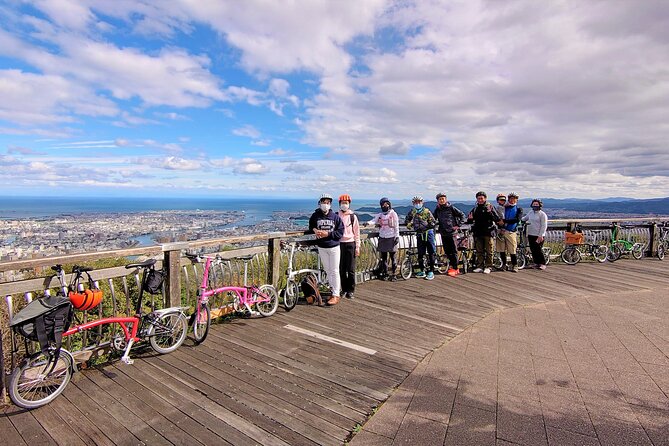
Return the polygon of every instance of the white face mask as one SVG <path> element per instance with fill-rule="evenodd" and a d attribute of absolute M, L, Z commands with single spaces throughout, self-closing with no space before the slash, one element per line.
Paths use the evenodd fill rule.
<path fill-rule="evenodd" d="M 321 211 L 325 213 L 326 213 L 330 210 L 331 206 L 330 204 L 325 203 L 321 203 L 320 206 Z"/>
<path fill-rule="evenodd" d="M 349 209 L 349 204 L 343 203 L 340 205 L 340 209 L 345 212 Z"/>

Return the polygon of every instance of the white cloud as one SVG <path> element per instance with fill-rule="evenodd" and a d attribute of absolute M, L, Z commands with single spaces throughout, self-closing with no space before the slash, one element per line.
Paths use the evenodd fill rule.
<path fill-rule="evenodd" d="M 260 133 L 254 126 L 250 125 L 245 125 L 247 126 L 231 130 L 234 135 L 247 137 L 255 139 L 259 138 L 261 134 Z"/>
<path fill-rule="evenodd" d="M 171 170 L 197 170 L 202 167 L 202 163 L 198 160 L 180 158 L 180 157 L 171 156 L 166 158 L 160 163 L 160 167 Z"/>
<path fill-rule="evenodd" d="M 234 167 L 233 172 L 237 174 L 244 174 L 257 175 L 266 173 L 270 170 L 264 164 L 256 160 L 247 158 L 242 160 Z"/>

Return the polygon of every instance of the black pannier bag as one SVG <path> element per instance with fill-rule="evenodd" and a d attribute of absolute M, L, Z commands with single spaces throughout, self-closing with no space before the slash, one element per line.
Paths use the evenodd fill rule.
<path fill-rule="evenodd" d="M 29 340 L 39 342 L 41 351 L 46 355 L 49 351 L 49 347 L 53 345 L 55 358 L 58 358 L 62 342 L 62 334 L 68 330 L 73 319 L 73 308 L 68 298 L 60 296 L 48 296 L 31 302 L 12 318 L 9 325 L 15 333 L 19 334 Z"/>
<path fill-rule="evenodd" d="M 308 274 L 300 283 L 300 287 L 304 296 L 309 304 L 316 302 L 317 304 L 322 305 L 322 297 L 320 291 L 318 282 L 314 274 Z"/>
<path fill-rule="evenodd" d="M 152 267 L 148 272 L 143 286 L 144 290 L 145 291 L 151 294 L 162 294 L 162 288 L 166 273 L 162 270 L 157 270 Z"/>

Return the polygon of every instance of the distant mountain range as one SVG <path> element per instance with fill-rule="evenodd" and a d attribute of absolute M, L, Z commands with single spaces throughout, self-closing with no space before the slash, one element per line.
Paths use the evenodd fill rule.
<path fill-rule="evenodd" d="M 579 199 L 575 198 L 561 199 L 548 198 L 543 200 L 545 210 L 549 216 L 567 217 L 571 214 L 583 218 L 590 216 L 604 218 L 608 215 L 646 216 L 669 216 L 669 197 L 649 199 L 635 199 L 616 197 L 604 199 Z M 472 202 L 453 202 L 454 206 L 466 213 L 476 204 Z M 377 207 L 364 207 L 356 209 L 356 213 L 363 213 L 376 214 L 381 210 Z M 394 206 L 395 211 L 401 215 L 406 215 L 411 209 L 410 205 Z M 521 199 L 518 204 L 528 211 L 530 207 L 531 199 Z M 426 205 L 432 211 L 436 206 L 436 201 L 427 201 Z M 368 220 L 361 216 L 362 221 Z M 489 201 L 494 202 L 494 198 Z"/>

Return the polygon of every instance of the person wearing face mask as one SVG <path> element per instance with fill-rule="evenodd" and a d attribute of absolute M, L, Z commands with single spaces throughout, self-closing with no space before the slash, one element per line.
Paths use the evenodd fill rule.
<path fill-rule="evenodd" d="M 392 205 L 388 198 L 382 197 L 380 201 L 381 212 L 368 222 L 368 225 L 376 225 L 379 229 L 378 247 L 377 248 L 381 256 L 381 261 L 379 266 L 378 277 L 384 280 L 396 281 L 396 275 L 397 261 L 396 256 L 399 246 L 399 218 L 396 212 L 392 209 Z M 388 273 L 388 256 L 390 257 L 391 265 L 390 273 Z"/>
<path fill-rule="evenodd" d="M 501 257 L 502 261 L 502 271 L 506 266 L 506 253 L 510 253 L 511 265 L 508 270 L 514 272 L 518 272 L 516 249 L 517 251 L 517 231 L 518 225 L 523 216 L 523 209 L 517 204 L 518 200 L 518 196 L 515 192 L 508 193 L 508 200 L 502 208 L 500 214 L 503 218 L 503 225 L 500 225 L 500 237 L 498 237 L 497 250 Z"/>
<path fill-rule="evenodd" d="M 423 196 L 417 195 L 412 198 L 413 207 L 404 220 L 408 230 L 415 230 L 416 234 L 418 257 L 418 265 L 420 270 L 415 277 L 422 277 L 428 280 L 434 280 L 434 270 L 436 250 L 436 245 L 434 231 L 436 225 L 436 221 L 430 210 L 424 206 Z M 428 256 L 428 270 L 427 274 L 423 271 L 424 265 L 423 261 L 426 251 Z"/>
<path fill-rule="evenodd" d="M 449 268 L 447 272 L 448 276 L 454 276 L 459 275 L 457 256 L 457 250 L 455 242 L 455 232 L 461 224 L 466 218 L 465 214 L 447 201 L 447 197 L 445 193 L 441 192 L 436 195 L 437 203 L 433 213 L 438 226 L 438 230 L 441 236 L 444 252 L 448 258 L 449 262 Z"/>
<path fill-rule="evenodd" d="M 473 209 L 469 212 L 467 222 L 472 223 L 472 233 L 474 238 L 476 253 L 476 264 L 473 272 L 481 272 L 485 274 L 490 274 L 493 262 L 493 250 L 494 252 L 493 238 L 496 228 L 495 223 L 500 222 L 502 219 L 492 205 L 487 200 L 487 194 L 482 191 L 476 192 L 476 204 Z"/>
<path fill-rule="evenodd" d="M 527 231 L 527 236 L 531 252 L 535 263 L 533 267 L 542 270 L 546 270 L 546 261 L 542 249 L 548 226 L 548 218 L 546 213 L 542 210 L 543 206 L 542 200 L 538 199 L 534 199 L 531 203 L 532 211 L 522 217 L 522 222 L 528 222 Z"/>
<path fill-rule="evenodd" d="M 339 303 L 341 282 L 339 273 L 340 253 L 340 241 L 344 233 L 344 225 L 339 215 L 331 209 L 332 200 L 332 196 L 328 194 L 322 194 L 319 200 L 319 208 L 314 211 L 309 221 L 309 232 L 313 232 L 316 236 L 319 255 L 324 269 L 327 275 L 328 281 L 332 291 L 332 297 L 327 301 L 328 305 L 335 305 Z"/>
<path fill-rule="evenodd" d="M 358 218 L 350 208 L 351 198 L 349 194 L 344 194 L 339 197 L 339 203 L 340 209 L 338 214 L 344 225 L 344 233 L 340 241 L 340 259 L 339 268 L 341 280 L 341 296 L 346 297 L 350 299 L 354 299 L 355 283 L 356 257 L 360 255 L 360 230 Z"/>

